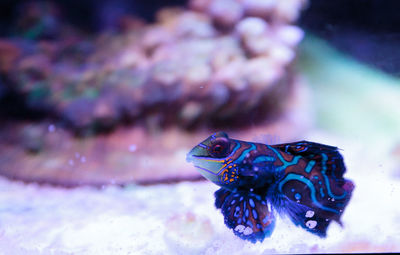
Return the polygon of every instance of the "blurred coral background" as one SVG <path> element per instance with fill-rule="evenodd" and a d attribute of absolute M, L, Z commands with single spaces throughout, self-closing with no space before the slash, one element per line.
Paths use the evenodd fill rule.
<path fill-rule="evenodd" d="M 400 240 L 400 185 L 400 21 L 398 1 L 360 0 L 251 0 L 51 1 L 20 1 L 2 0 L 0 7 L 0 254 L 237 254 L 367 252 L 398 252 Z M 211 133 L 222 129 L 237 139 L 268 143 L 281 143 L 299 140 L 308 140 L 340 147 L 347 166 L 346 177 L 353 180 L 356 186 L 353 197 L 343 216 L 344 226 L 331 225 L 326 239 L 320 239 L 294 226 L 285 218 L 280 219 L 272 237 L 255 245 L 239 239 L 224 226 L 222 215 L 213 206 L 213 192 L 218 188 L 203 179 L 185 160 L 188 150 Z"/>

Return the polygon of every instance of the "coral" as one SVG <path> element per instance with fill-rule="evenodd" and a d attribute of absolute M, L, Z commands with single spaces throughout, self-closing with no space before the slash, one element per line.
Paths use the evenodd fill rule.
<path fill-rule="evenodd" d="M 163 8 L 157 14 L 156 23 L 146 24 L 138 19 L 125 17 L 121 22 L 121 30 L 117 33 L 104 32 L 95 36 L 85 36 L 78 32 L 60 32 L 54 40 L 47 40 L 6 42 L 6 47 L 14 47 L 21 57 L 2 58 L 1 65 L 18 89 L 26 96 L 29 107 L 50 112 L 78 134 L 88 134 L 111 129 L 121 123 L 130 122 L 137 124 L 150 123 L 158 128 L 174 125 L 191 129 L 207 126 L 234 126 L 262 120 L 280 111 L 281 103 L 286 98 L 291 86 L 293 74 L 291 67 L 295 58 L 296 47 L 302 37 L 302 31 L 291 24 L 303 6 L 303 1 L 286 1 L 284 6 L 278 1 L 242 1 L 228 0 L 206 1 L 193 0 L 188 3 L 189 8 Z M 56 16 L 50 7 L 49 14 L 57 25 Z M 31 10 L 36 6 L 28 5 Z"/>

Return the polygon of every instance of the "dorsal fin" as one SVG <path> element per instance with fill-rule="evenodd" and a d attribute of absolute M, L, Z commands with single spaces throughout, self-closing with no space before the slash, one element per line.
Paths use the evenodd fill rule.
<path fill-rule="evenodd" d="M 306 141 L 298 141 L 300 142 L 290 143 L 284 144 L 272 145 L 272 147 L 276 148 L 288 154 L 295 156 L 299 155 L 309 160 L 314 160 L 317 164 L 321 164 L 323 160 L 325 160 L 326 170 L 326 174 L 333 177 L 337 180 L 342 180 L 344 174 L 346 170 L 343 160 L 343 158 L 339 152 L 337 147 L 322 144 Z"/>

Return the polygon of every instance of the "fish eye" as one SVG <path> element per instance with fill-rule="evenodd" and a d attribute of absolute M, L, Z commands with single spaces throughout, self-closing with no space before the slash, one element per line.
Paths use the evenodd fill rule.
<path fill-rule="evenodd" d="M 228 139 L 224 138 L 216 138 L 218 139 L 214 140 L 208 150 L 210 154 L 214 157 L 221 158 L 227 156 L 229 152 L 230 143 Z"/>

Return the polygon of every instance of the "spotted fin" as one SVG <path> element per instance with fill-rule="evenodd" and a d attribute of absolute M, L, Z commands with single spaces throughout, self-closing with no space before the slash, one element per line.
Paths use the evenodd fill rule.
<path fill-rule="evenodd" d="M 263 241 L 265 237 L 269 237 L 272 233 L 275 225 L 275 218 L 272 209 L 267 205 L 267 201 L 262 199 L 262 197 L 253 193 L 240 191 L 234 192 L 222 188 L 215 192 L 216 201 L 215 204 L 217 208 L 219 208 L 224 216 L 225 224 L 233 230 L 234 234 L 243 239 L 248 240 L 254 243 L 258 241 Z"/>
<path fill-rule="evenodd" d="M 222 188 L 221 188 L 215 192 L 214 195 L 216 200 L 215 201 L 215 205 L 217 209 L 221 209 L 221 208 L 224 203 L 226 199 L 232 192 L 226 189 Z"/>

